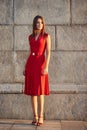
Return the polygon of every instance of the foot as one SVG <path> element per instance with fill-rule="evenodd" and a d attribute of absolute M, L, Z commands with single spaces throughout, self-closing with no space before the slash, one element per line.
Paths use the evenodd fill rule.
<path fill-rule="evenodd" d="M 42 126 L 43 124 L 43 116 L 41 116 L 40 115 L 39 120 L 37 124 L 37 126 Z"/>
<path fill-rule="evenodd" d="M 33 122 L 32 120 L 32 125 L 36 125 L 38 122 L 38 115 L 34 115 Z"/>

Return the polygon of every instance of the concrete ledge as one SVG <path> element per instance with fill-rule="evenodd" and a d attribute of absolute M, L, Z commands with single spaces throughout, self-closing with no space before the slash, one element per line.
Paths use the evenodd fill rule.
<path fill-rule="evenodd" d="M 69 84 L 57 84 L 55 85 L 51 85 L 51 93 L 56 93 L 54 94 L 58 93 L 62 93 L 60 94 L 65 93 L 65 94 L 72 93 L 87 93 L 87 85 L 83 85 Z"/>
<path fill-rule="evenodd" d="M 54 84 L 52 85 L 51 83 L 50 88 L 51 95 L 52 94 L 65 94 L 63 93 L 67 94 L 71 93 L 69 94 L 80 93 L 85 93 L 86 95 L 87 91 L 87 85 L 86 84 L 84 85 L 68 84 Z M 5 93 L 9 94 L 16 93 L 22 94 L 23 93 L 24 85 L 25 84 L 19 83 L 15 84 L 0 84 L 0 91 L 1 95 L 3 93 Z"/>
<path fill-rule="evenodd" d="M 22 84 L 17 84 L 19 83 L 15 84 L 0 84 L 0 93 L 12 93 L 10 94 L 15 93 L 22 93 L 23 91 Z"/>
<path fill-rule="evenodd" d="M 44 118 L 48 120 L 49 119 L 53 119 L 70 120 L 87 120 L 87 94 L 50 94 L 49 96 L 45 96 L 45 101 L 44 114 Z M 8 119 L 6 118 L 13 119 L 32 119 L 33 117 L 31 102 L 31 97 L 23 94 L 0 94 L 0 118 L 3 118 Z"/>

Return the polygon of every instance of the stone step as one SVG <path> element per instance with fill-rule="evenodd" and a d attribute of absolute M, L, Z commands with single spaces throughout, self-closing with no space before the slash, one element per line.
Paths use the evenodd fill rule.
<path fill-rule="evenodd" d="M 49 119 L 66 120 L 79 120 L 83 121 L 84 119 L 86 122 L 87 118 L 87 87 L 86 85 L 82 85 L 66 84 L 65 85 L 59 84 L 61 85 L 57 84 L 59 85 L 51 85 L 51 92 L 49 96 L 45 96 L 45 100 L 44 115 L 44 119 L 49 120 Z M 0 84 L 0 118 L 4 118 L 19 119 L 31 119 L 33 118 L 33 114 L 32 112 L 30 96 L 24 95 L 23 92 L 23 85 L 21 84 Z"/>
<path fill-rule="evenodd" d="M 66 84 L 51 84 L 50 87 L 50 92 L 53 93 L 60 93 L 58 94 L 63 93 L 71 93 L 69 94 L 74 93 L 87 93 L 87 84 L 81 84 L 83 85 L 76 84 L 72 84 L 68 83 Z M 12 84 L 11 82 L 11 84 L 7 83 L 3 83 L 1 84 L 0 85 L 0 91 L 1 95 L 3 93 L 12 93 L 10 94 L 15 93 L 23 93 L 24 85 L 25 84 L 20 83 L 16 83 Z"/>

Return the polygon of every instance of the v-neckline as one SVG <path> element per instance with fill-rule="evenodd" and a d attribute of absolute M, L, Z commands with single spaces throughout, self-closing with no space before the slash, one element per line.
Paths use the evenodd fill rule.
<path fill-rule="evenodd" d="M 36 41 L 38 41 L 39 38 L 41 34 L 41 32 L 37 38 L 36 40 L 34 36 L 34 39 Z"/>

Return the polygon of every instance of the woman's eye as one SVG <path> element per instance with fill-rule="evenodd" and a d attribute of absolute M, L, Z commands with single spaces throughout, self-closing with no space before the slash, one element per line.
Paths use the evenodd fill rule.
<path fill-rule="evenodd" d="M 37 24 L 41 24 L 39 23 L 43 24 L 43 22 L 37 22 Z"/>

